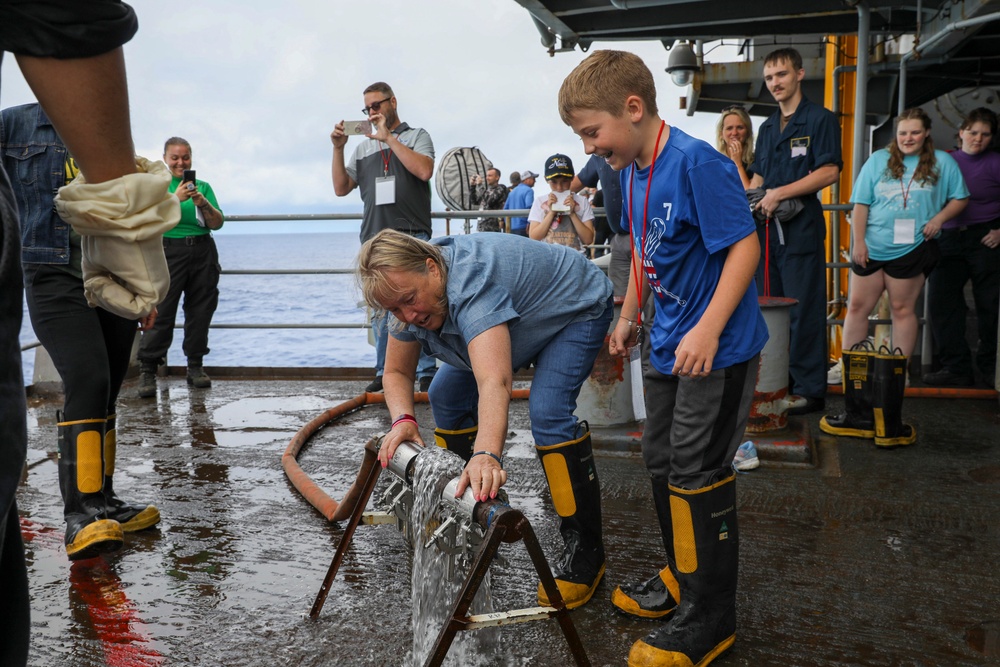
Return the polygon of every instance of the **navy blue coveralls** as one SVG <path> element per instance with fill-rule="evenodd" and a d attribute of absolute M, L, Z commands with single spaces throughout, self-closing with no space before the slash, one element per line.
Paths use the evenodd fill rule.
<path fill-rule="evenodd" d="M 757 273 L 758 294 L 764 295 L 763 280 L 766 262 L 770 280 L 770 295 L 794 298 L 799 302 L 791 308 L 789 373 L 791 377 L 790 394 L 821 399 L 826 393 L 827 349 L 826 340 L 825 238 L 826 228 L 820 201 L 813 195 L 803 197 L 804 209 L 795 218 L 781 222 L 781 235 L 774 222 L 769 222 L 770 233 L 761 225 L 757 230 L 761 245 L 761 258 Z M 780 129 L 780 109 L 760 125 L 752 171 L 763 176 L 765 190 L 787 185 L 801 179 L 824 165 L 835 164 L 839 169 L 843 167 L 838 121 L 833 113 L 803 97 L 798 107 L 782 133 Z"/>

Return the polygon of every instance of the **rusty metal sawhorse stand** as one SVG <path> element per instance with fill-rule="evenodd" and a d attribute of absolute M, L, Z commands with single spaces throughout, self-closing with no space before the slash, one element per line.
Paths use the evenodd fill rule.
<path fill-rule="evenodd" d="M 517 623 L 555 618 L 558 622 L 577 665 L 589 667 L 590 662 L 554 579 L 547 561 L 529 522 L 521 512 L 498 501 L 474 503 L 471 520 L 486 532 L 475 556 L 471 568 L 453 605 L 450 619 L 442 628 L 425 663 L 425 667 L 437 667 L 442 664 L 458 632 Z M 523 542 L 552 606 L 511 610 L 470 616 L 468 611 L 502 543 Z M 375 437 L 365 445 L 365 456 L 358 477 L 345 499 L 352 498 L 353 504 L 347 525 L 309 615 L 313 619 L 318 618 L 347 549 L 359 524 L 363 522 L 371 524 L 387 522 L 385 513 L 364 513 L 382 468 L 376 461 L 381 437 Z M 412 457 L 408 467 L 402 466 L 407 470 L 412 469 Z M 396 469 L 390 464 L 389 471 Z"/>

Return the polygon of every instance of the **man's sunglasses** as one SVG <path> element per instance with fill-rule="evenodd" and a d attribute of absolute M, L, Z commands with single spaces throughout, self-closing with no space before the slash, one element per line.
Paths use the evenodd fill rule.
<path fill-rule="evenodd" d="M 380 101 L 374 102 L 369 106 L 366 106 L 362 111 L 366 116 L 370 115 L 370 111 L 379 112 L 381 105 L 391 100 L 391 96 L 390 98 L 386 98 Z"/>

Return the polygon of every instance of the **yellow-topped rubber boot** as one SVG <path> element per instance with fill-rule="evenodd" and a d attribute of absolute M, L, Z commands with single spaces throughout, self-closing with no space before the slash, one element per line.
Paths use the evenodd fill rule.
<path fill-rule="evenodd" d="M 828 415 L 821 418 L 819 426 L 822 431 L 833 435 L 863 438 L 875 438 L 875 429 L 873 407 L 873 395 L 875 352 L 871 343 L 866 340 L 842 352 L 842 383 L 845 410 L 841 413 Z"/>
<path fill-rule="evenodd" d="M 549 446 L 536 446 L 536 451 L 541 459 L 556 512 L 561 517 L 560 532 L 564 541 L 563 555 L 553 572 L 558 589 L 567 608 L 573 609 L 581 606 L 591 599 L 605 572 L 605 557 L 602 540 L 600 485 L 593 457 L 589 427 L 583 422 L 584 435 L 574 440 Z M 538 603 L 542 606 L 552 606 L 548 596 L 540 582 L 538 588 Z"/>
<path fill-rule="evenodd" d="M 105 418 L 70 421 L 59 421 L 58 426 L 59 462 L 58 466 L 60 487 L 64 503 L 64 514 L 66 522 L 65 545 L 69 560 L 80 560 L 119 550 L 123 545 L 123 532 L 119 523 L 107 516 L 103 491 L 103 446 Z"/>
<path fill-rule="evenodd" d="M 874 440 L 876 446 L 887 448 L 911 445 L 916 443 L 916 428 L 902 421 L 902 407 L 905 392 L 907 365 L 907 357 L 897 349 L 893 352 L 883 346 L 874 357 L 874 398 L 873 402 L 875 427 Z"/>
<path fill-rule="evenodd" d="M 651 478 L 653 498 L 668 564 L 646 581 L 621 584 L 612 593 L 612 604 L 620 611 L 638 617 L 655 619 L 664 618 L 676 610 L 680 597 L 680 587 L 671 565 L 674 561 L 674 544 L 669 484 L 666 479 Z"/>
<path fill-rule="evenodd" d="M 113 487 L 113 478 L 115 467 L 117 443 L 116 430 L 116 415 L 110 415 L 106 421 L 104 440 L 104 482 L 103 491 L 105 497 L 108 517 L 119 522 L 124 533 L 141 531 L 155 526 L 160 520 L 160 514 L 157 508 L 151 504 L 134 504 L 128 503 L 117 497 Z"/>
<path fill-rule="evenodd" d="M 647 581 L 635 584 L 620 584 L 612 593 L 612 604 L 621 611 L 638 617 L 655 619 L 667 616 L 676 609 L 680 595 L 679 585 L 668 565 Z"/>
<path fill-rule="evenodd" d="M 456 430 L 449 430 L 436 428 L 434 432 L 436 445 L 454 453 L 461 457 L 466 463 L 470 460 L 478 433 L 478 425 L 473 427 Z"/>
<path fill-rule="evenodd" d="M 736 635 L 736 591 L 738 576 L 738 551 L 739 539 L 736 507 L 735 474 L 726 478 L 702 488 L 691 490 L 670 486 L 671 515 L 673 526 L 676 577 L 680 587 L 680 601 L 669 622 L 633 644 L 628 659 L 628 667 L 705 667 L 734 644 Z"/>

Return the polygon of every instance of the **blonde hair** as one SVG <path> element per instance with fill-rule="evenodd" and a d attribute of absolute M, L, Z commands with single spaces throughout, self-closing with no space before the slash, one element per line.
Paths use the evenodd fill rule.
<path fill-rule="evenodd" d="M 431 259 L 437 264 L 445 281 L 447 280 L 447 270 L 440 247 L 395 230 L 387 229 L 380 232 L 363 244 L 359 252 L 355 273 L 358 286 L 367 305 L 377 312 L 384 312 L 383 301 L 387 301 L 399 291 L 387 276 L 388 272 L 408 272 L 426 275 L 428 271 L 426 260 Z M 441 305 L 447 308 L 447 297 L 443 295 Z"/>
<path fill-rule="evenodd" d="M 653 115 L 657 113 L 655 85 L 652 74 L 641 58 L 630 52 L 611 50 L 598 50 L 586 58 L 566 77 L 559 90 L 558 103 L 560 118 L 569 126 L 572 114 L 579 109 L 586 109 L 606 112 L 617 118 L 624 113 L 626 99 L 633 94 L 641 98 L 647 113 Z"/>
<path fill-rule="evenodd" d="M 723 110 L 717 123 L 716 130 L 717 150 L 724 154 L 728 154 L 726 143 L 723 137 L 723 133 L 725 120 L 729 115 L 737 115 L 744 124 L 748 131 L 747 137 L 743 140 L 743 159 L 744 167 L 749 167 L 754 161 L 754 151 L 753 126 L 749 115 L 743 107 L 735 106 Z"/>
<path fill-rule="evenodd" d="M 920 183 L 933 185 L 937 183 L 939 175 L 936 163 L 934 144 L 929 132 L 931 128 L 931 119 L 922 108 L 912 108 L 903 111 L 896 119 L 893 127 L 897 128 L 900 122 L 906 120 L 919 120 L 928 133 L 919 154 L 919 161 L 912 179 Z M 889 154 L 889 160 L 886 167 L 885 173 L 894 180 L 902 178 L 905 171 L 902 151 L 901 153 L 895 135 L 887 147 Z"/>

